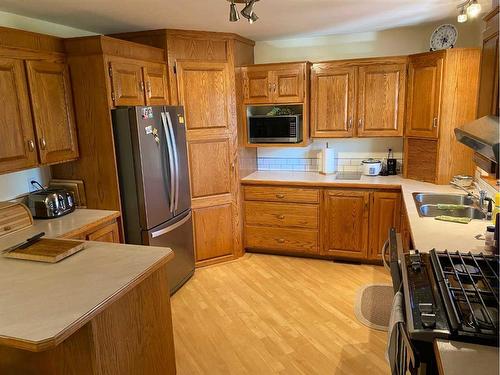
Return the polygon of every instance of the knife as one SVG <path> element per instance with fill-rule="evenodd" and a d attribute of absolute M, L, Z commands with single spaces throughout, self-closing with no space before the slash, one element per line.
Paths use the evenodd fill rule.
<path fill-rule="evenodd" d="M 24 249 L 30 246 L 40 240 L 45 234 L 45 232 L 41 232 L 31 237 L 24 241 L 13 246 L 2 251 L 2 254 L 11 252 L 18 249 Z"/>

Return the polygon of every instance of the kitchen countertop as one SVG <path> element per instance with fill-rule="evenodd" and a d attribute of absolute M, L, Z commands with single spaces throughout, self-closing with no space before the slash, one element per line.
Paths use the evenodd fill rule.
<path fill-rule="evenodd" d="M 257 171 L 240 180 L 244 184 L 262 184 L 333 187 L 354 188 L 401 189 L 404 202 L 407 211 L 414 247 L 423 253 L 433 249 L 479 253 L 484 251 L 484 240 L 478 240 L 474 237 L 478 234 L 484 234 L 487 226 L 491 225 L 491 221 L 473 220 L 467 224 L 438 221 L 433 218 L 420 217 L 411 193 L 418 192 L 447 193 L 462 194 L 462 191 L 449 185 L 439 185 L 402 178 L 401 176 L 362 176 L 360 180 L 336 180 L 335 175 L 325 175 L 315 172 L 269 171 Z"/>
<path fill-rule="evenodd" d="M 120 216 L 120 212 L 116 211 L 91 209 L 76 209 L 74 212 L 58 218 L 41 220 L 35 220 L 33 226 L 5 236 L 0 238 L 0 249 L 4 249 L 19 243 L 36 234 L 42 232 L 46 233 L 45 237 L 52 238 L 64 237 L 69 238 L 74 233 L 80 232 L 90 227 L 104 223 Z"/>
<path fill-rule="evenodd" d="M 0 283 L 3 287 L 0 293 L 0 345 L 4 345 L 34 351 L 45 350 L 59 344 L 128 291 L 137 285 L 146 277 L 170 260 L 174 256 L 170 248 L 94 242 L 86 242 L 86 248 L 58 263 L 53 264 L 5 258 L 0 256 Z"/>
<path fill-rule="evenodd" d="M 497 375 L 499 372 L 499 348 L 468 343 L 445 340 L 435 340 L 434 347 L 439 364 L 440 362 L 439 375 L 453 375 L 457 374 L 464 375 Z"/>

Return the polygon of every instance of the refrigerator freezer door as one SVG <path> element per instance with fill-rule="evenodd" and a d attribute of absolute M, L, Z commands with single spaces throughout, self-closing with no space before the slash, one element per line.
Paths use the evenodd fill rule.
<path fill-rule="evenodd" d="M 172 294 L 182 286 L 194 273 L 194 252 L 192 222 L 192 212 L 189 210 L 184 213 L 175 217 L 176 218 L 151 230 L 143 232 L 143 239 L 144 243 L 152 246 L 169 247 L 174 251 L 175 257 L 167 266 L 167 271 L 171 293 Z"/>

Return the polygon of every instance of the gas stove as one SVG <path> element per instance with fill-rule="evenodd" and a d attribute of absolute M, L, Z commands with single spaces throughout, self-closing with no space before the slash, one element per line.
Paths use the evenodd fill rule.
<path fill-rule="evenodd" d="M 466 341 L 498 346 L 499 314 L 499 269 L 500 261 L 498 256 L 444 251 L 438 251 L 434 249 L 427 254 L 415 250 L 403 255 L 401 259 L 401 271 L 404 290 L 407 326 L 410 337 L 415 340 L 432 342 L 435 338 L 445 338 L 460 341 Z"/>

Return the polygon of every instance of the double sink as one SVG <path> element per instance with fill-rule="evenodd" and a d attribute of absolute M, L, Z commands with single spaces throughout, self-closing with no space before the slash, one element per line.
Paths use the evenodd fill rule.
<path fill-rule="evenodd" d="M 474 198 L 469 195 L 461 194 L 447 194 L 425 193 L 413 193 L 413 196 L 418 212 L 421 217 L 434 217 L 442 215 L 456 217 L 467 217 L 473 219 L 483 220 L 486 218 L 486 214 L 478 207 Z M 457 207 L 447 208 L 439 207 L 439 205 L 457 205 Z"/>

